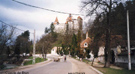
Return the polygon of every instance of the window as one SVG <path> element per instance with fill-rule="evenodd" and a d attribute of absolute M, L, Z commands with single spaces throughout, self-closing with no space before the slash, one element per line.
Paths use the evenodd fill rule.
<path fill-rule="evenodd" d="M 84 43 L 84 47 L 87 47 L 88 46 L 87 43 Z"/>

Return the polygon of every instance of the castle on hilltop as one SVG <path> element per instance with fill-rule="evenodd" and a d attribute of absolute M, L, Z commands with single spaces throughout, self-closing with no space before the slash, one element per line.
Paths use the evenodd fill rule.
<path fill-rule="evenodd" d="M 57 16 L 54 22 L 53 22 L 55 29 L 54 27 L 54 32 L 58 33 L 62 33 L 63 35 L 68 29 L 69 33 L 73 33 L 77 34 L 79 29 L 80 30 L 82 31 L 82 21 L 83 21 L 81 17 L 79 16 L 78 15 L 77 19 L 74 19 L 70 13 L 69 16 L 67 18 L 65 23 L 61 23 L 59 22 Z"/>

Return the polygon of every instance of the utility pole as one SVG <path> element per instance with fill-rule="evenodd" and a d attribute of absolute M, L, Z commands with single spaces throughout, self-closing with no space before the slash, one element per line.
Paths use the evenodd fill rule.
<path fill-rule="evenodd" d="M 130 46 L 130 40 L 129 27 L 129 13 L 127 9 L 127 38 L 128 42 L 127 40 L 128 44 L 128 69 L 131 70 L 131 59 Z"/>
<path fill-rule="evenodd" d="M 34 30 L 34 36 L 33 47 L 33 64 L 35 64 L 35 28 Z"/>

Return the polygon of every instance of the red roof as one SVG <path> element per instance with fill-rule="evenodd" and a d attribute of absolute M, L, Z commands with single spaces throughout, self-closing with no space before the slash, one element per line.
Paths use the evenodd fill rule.
<path fill-rule="evenodd" d="M 83 44 L 87 43 L 89 45 L 91 43 L 92 39 L 88 37 L 89 38 L 87 38 L 83 41 L 81 42 L 80 47 L 83 48 L 87 48 L 83 46 L 85 45 Z"/>
<path fill-rule="evenodd" d="M 81 20 L 83 19 L 79 16 L 78 15 L 78 19 L 82 19 Z"/>
<path fill-rule="evenodd" d="M 54 23 L 55 24 L 59 23 L 57 16 Z"/>

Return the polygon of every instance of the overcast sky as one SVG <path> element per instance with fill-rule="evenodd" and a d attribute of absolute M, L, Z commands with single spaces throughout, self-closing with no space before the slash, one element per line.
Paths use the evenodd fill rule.
<path fill-rule="evenodd" d="M 52 12 L 39 9 L 30 7 L 23 5 L 17 3 L 11 0 L 0 0 L 0 20 L 1 20 L 9 24 L 14 25 L 19 28 L 25 30 L 30 30 L 28 31 L 33 32 L 34 28 L 36 31 L 36 40 L 37 38 L 39 39 L 44 33 L 44 31 L 45 27 L 49 27 L 52 21 L 53 23 L 54 21 L 57 16 L 60 23 L 64 23 L 66 22 L 66 18 L 70 15 L 66 14 L 64 14 L 56 13 Z M 80 12 L 81 0 L 17 0 L 28 4 L 29 4 L 41 7 L 50 9 L 59 11 L 72 13 L 83 14 Z M 33 35 L 31 33 L 30 38 L 33 39 Z M 73 15 L 74 19 L 75 18 L 78 17 Z M 82 16 L 81 17 L 84 19 Z"/>

